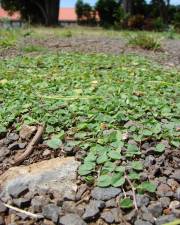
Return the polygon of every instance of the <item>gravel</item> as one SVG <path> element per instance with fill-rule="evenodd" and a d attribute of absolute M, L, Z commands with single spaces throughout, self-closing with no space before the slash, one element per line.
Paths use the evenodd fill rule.
<path fill-rule="evenodd" d="M 97 200 L 109 200 L 115 197 L 119 194 L 121 193 L 121 189 L 119 188 L 109 187 L 111 188 L 104 188 L 96 187 L 92 190 L 91 195 L 92 197 Z"/>

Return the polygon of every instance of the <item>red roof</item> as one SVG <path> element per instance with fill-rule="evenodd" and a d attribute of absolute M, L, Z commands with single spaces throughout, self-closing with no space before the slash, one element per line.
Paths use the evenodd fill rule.
<path fill-rule="evenodd" d="M 59 13 L 59 20 L 62 21 L 76 21 L 77 19 L 77 14 L 76 16 L 75 8 L 60 8 Z M 6 18 L 14 20 L 19 20 L 20 18 L 20 16 L 18 12 L 17 12 L 12 15 L 8 14 L 8 12 L 1 8 L 0 9 L 0 18 Z"/>
<path fill-rule="evenodd" d="M 62 21 L 75 21 L 77 20 L 77 16 L 75 10 L 75 8 L 60 8 L 59 13 L 59 20 Z"/>
<path fill-rule="evenodd" d="M 14 20 L 19 20 L 20 18 L 20 16 L 18 12 L 11 14 L 13 15 L 8 14 L 8 12 L 1 8 L 0 9 L 0 18 L 3 19 L 1 18 L 6 18 Z"/>

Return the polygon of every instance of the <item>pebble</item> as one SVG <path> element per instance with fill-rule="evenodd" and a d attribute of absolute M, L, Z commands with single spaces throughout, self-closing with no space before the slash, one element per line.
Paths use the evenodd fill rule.
<path fill-rule="evenodd" d="M 0 213 L 5 213 L 7 211 L 7 207 L 0 201 Z"/>
<path fill-rule="evenodd" d="M 146 212 L 142 214 L 142 219 L 149 222 L 153 224 L 155 220 L 154 219 L 153 215 L 151 213 L 147 212 Z"/>
<path fill-rule="evenodd" d="M 111 199 L 107 201 L 106 200 L 106 204 L 105 202 L 107 208 L 110 208 L 117 207 L 117 204 L 115 199 Z"/>
<path fill-rule="evenodd" d="M 121 212 L 119 208 L 114 208 L 112 209 L 111 210 L 111 214 L 112 212 L 115 222 L 115 223 L 119 223 L 121 214 Z"/>
<path fill-rule="evenodd" d="M 20 208 L 25 208 L 30 206 L 31 200 L 32 199 L 21 198 L 17 198 L 19 199 L 13 199 L 13 201 L 14 205 L 15 205 Z"/>
<path fill-rule="evenodd" d="M 174 193 L 173 193 L 171 189 L 168 185 L 163 183 L 164 184 L 161 184 L 158 186 L 156 194 L 160 197 L 172 197 Z"/>
<path fill-rule="evenodd" d="M 85 213 L 83 215 L 83 219 L 86 220 L 90 220 L 96 218 L 99 214 L 101 208 L 104 208 L 105 204 L 103 201 L 91 200 L 89 204 L 85 207 Z"/>
<path fill-rule="evenodd" d="M 119 194 L 121 193 L 121 189 L 119 188 L 109 187 L 111 188 L 104 188 L 96 187 L 91 191 L 91 195 L 94 199 L 99 200 L 109 200 L 115 197 Z"/>
<path fill-rule="evenodd" d="M 134 225 L 151 225 L 153 224 L 147 221 L 144 221 L 139 219 L 135 221 Z"/>
<path fill-rule="evenodd" d="M 129 213 L 125 215 L 125 219 L 128 221 L 131 221 L 136 217 L 137 213 L 137 212 L 134 208 L 133 210 L 129 212 Z"/>
<path fill-rule="evenodd" d="M 21 129 L 19 134 L 22 139 L 27 140 L 29 139 L 36 130 L 37 128 L 35 126 L 31 126 L 24 124 Z"/>
<path fill-rule="evenodd" d="M 82 216 L 84 213 L 85 207 L 82 205 L 75 205 L 77 204 L 73 201 L 64 201 L 62 207 L 62 208 L 65 212 L 79 214 L 77 215 Z"/>
<path fill-rule="evenodd" d="M 60 208 L 53 204 L 49 204 L 47 205 L 43 208 L 42 213 L 44 217 L 51 220 L 55 223 L 57 223 L 59 218 L 59 215 L 61 211 L 61 208 Z"/>
<path fill-rule="evenodd" d="M 160 201 L 163 208 L 168 208 L 170 203 L 170 198 L 166 197 L 163 197 L 158 200 Z"/>
<path fill-rule="evenodd" d="M 179 169 L 175 170 L 175 171 L 171 176 L 171 178 L 173 178 L 179 182 L 180 182 L 180 169 Z"/>
<path fill-rule="evenodd" d="M 18 142 L 14 142 L 8 146 L 8 149 L 11 150 L 15 150 L 19 149 L 19 145 Z"/>
<path fill-rule="evenodd" d="M 65 151 L 66 155 L 70 156 L 74 155 L 75 151 L 74 153 L 74 148 L 70 146 L 64 146 L 63 151 L 64 153 Z"/>
<path fill-rule="evenodd" d="M 76 194 L 76 201 L 78 201 L 82 198 L 81 197 L 83 194 L 87 189 L 87 185 L 85 184 L 81 184 L 83 185 L 80 185 Z"/>
<path fill-rule="evenodd" d="M 155 220 L 155 225 L 162 225 L 166 223 L 171 222 L 176 219 L 174 215 L 164 215 L 166 216 L 162 216 L 158 217 L 156 221 Z"/>
<path fill-rule="evenodd" d="M 61 217 L 60 220 L 60 224 L 63 225 L 86 225 L 86 224 L 79 215 L 75 214 L 66 214 L 66 215 Z"/>
<path fill-rule="evenodd" d="M 156 203 L 151 203 L 148 207 L 149 212 L 152 213 L 153 216 L 157 218 L 158 217 L 162 214 L 162 210 L 163 210 L 162 206 L 160 202 L 154 202 Z"/>
<path fill-rule="evenodd" d="M 176 199 L 179 201 L 180 201 L 180 188 L 179 186 L 176 190 L 175 194 L 174 194 Z"/>
<path fill-rule="evenodd" d="M 48 204 L 48 200 L 46 199 L 42 196 L 35 196 L 31 201 L 31 205 L 34 213 L 38 213 L 41 212 L 44 205 Z"/>
<path fill-rule="evenodd" d="M 102 219 L 109 224 L 112 224 L 114 222 L 114 218 L 112 213 L 110 212 L 112 211 L 106 211 L 102 213 L 101 216 Z"/>
<path fill-rule="evenodd" d="M 20 149 L 24 149 L 26 147 L 27 143 L 28 142 L 20 142 L 22 143 L 18 143 Z"/>
<path fill-rule="evenodd" d="M 5 225 L 4 221 L 2 216 L 0 216 L 0 225 Z"/>
<path fill-rule="evenodd" d="M 147 168 L 155 164 L 156 162 L 156 160 L 154 156 L 150 155 L 148 155 L 145 159 L 144 166 Z"/>
<path fill-rule="evenodd" d="M 17 198 L 26 193 L 29 191 L 28 187 L 25 185 L 23 185 L 19 183 L 20 184 L 18 184 L 14 186 L 10 186 L 8 189 L 8 191 L 9 195 L 10 195 L 15 198 Z"/>
<path fill-rule="evenodd" d="M 142 207 L 143 205 L 147 206 L 149 204 L 149 200 L 150 201 L 148 196 L 144 195 L 137 194 L 136 197 L 137 205 L 138 207 Z"/>
<path fill-rule="evenodd" d="M 45 156 L 43 157 L 50 156 L 52 151 L 48 149 L 47 149 L 45 150 L 44 151 L 42 155 Z"/>
<path fill-rule="evenodd" d="M 15 133 L 11 133 L 7 135 L 7 139 L 10 141 L 17 141 L 19 139 L 19 135 Z"/>

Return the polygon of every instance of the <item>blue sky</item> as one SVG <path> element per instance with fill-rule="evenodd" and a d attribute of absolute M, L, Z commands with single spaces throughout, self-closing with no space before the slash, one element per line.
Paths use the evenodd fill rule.
<path fill-rule="evenodd" d="M 61 0 L 61 7 L 73 7 L 75 5 L 76 1 L 77 0 Z M 84 2 L 87 2 L 93 5 L 96 1 L 97 0 L 84 0 Z M 171 0 L 171 4 L 180 4 L 180 0 Z"/>

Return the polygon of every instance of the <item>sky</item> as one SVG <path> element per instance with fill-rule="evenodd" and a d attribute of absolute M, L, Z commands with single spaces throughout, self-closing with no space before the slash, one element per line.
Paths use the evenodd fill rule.
<path fill-rule="evenodd" d="M 61 7 L 74 7 L 74 6 L 76 2 L 76 0 L 61 0 Z M 85 0 L 83 1 L 91 4 L 93 4 L 91 5 L 95 4 L 96 0 Z M 180 0 L 171 0 L 171 4 L 180 4 Z"/>

